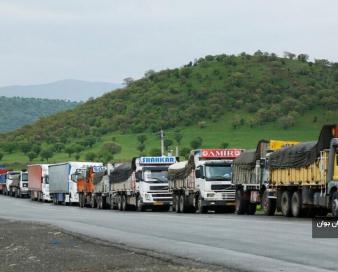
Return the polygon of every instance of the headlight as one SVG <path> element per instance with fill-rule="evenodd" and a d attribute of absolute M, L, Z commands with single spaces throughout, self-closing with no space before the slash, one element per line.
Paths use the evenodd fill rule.
<path fill-rule="evenodd" d="M 147 193 L 145 195 L 145 200 L 146 200 L 150 201 L 151 199 L 151 195 Z"/>
<path fill-rule="evenodd" d="M 213 198 L 215 195 L 215 193 L 207 193 L 207 198 Z"/>

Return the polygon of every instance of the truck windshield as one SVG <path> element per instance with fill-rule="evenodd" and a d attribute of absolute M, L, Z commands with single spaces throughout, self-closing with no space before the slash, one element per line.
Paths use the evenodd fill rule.
<path fill-rule="evenodd" d="M 232 170 L 230 165 L 208 165 L 205 167 L 205 171 L 206 179 L 209 180 L 215 180 L 230 181 L 232 176 Z"/>
<path fill-rule="evenodd" d="M 152 170 L 153 171 L 147 170 L 144 173 L 144 181 L 151 183 L 166 183 L 168 182 L 167 178 L 168 174 L 168 172 L 163 170 L 158 171 Z"/>
<path fill-rule="evenodd" d="M 22 181 L 27 182 L 28 180 L 28 174 L 26 173 L 22 173 Z"/>

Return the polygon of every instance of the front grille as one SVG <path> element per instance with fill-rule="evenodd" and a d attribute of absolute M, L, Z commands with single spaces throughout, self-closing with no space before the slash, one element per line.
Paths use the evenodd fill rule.
<path fill-rule="evenodd" d="M 172 194 L 152 194 L 153 199 L 154 198 L 162 197 L 169 198 L 167 197 L 171 198 L 172 196 Z"/>
<path fill-rule="evenodd" d="M 217 191 L 218 190 L 224 190 L 229 189 L 233 186 L 232 185 L 222 184 L 213 184 L 215 185 L 211 185 L 211 190 Z"/>
<path fill-rule="evenodd" d="M 234 201 L 235 199 L 235 190 L 228 190 L 224 192 L 222 192 L 222 198 L 223 200 Z"/>
<path fill-rule="evenodd" d="M 162 185 L 160 186 L 150 186 L 150 190 L 168 190 L 168 188 L 169 190 L 168 185 Z"/>

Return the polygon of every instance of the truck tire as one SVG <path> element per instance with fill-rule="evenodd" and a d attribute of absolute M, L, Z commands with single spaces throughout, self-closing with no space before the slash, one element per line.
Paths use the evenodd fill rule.
<path fill-rule="evenodd" d="M 334 192 L 332 195 L 331 204 L 331 211 L 332 215 L 334 218 L 338 218 L 338 210 L 337 212 L 338 206 L 338 192 Z"/>
<path fill-rule="evenodd" d="M 291 192 L 287 190 L 286 190 L 282 193 L 281 198 L 281 210 L 283 215 L 287 217 L 290 217 L 292 215 L 291 210 Z"/>
<path fill-rule="evenodd" d="M 180 207 L 180 195 L 176 194 L 178 195 L 175 195 L 175 211 L 176 213 L 180 213 L 181 212 Z"/>
<path fill-rule="evenodd" d="M 123 196 L 119 195 L 117 197 L 117 209 L 120 211 L 122 211 L 122 197 Z"/>
<path fill-rule="evenodd" d="M 301 217 L 302 213 L 302 200 L 301 193 L 298 191 L 294 191 L 296 192 L 293 192 L 291 200 L 291 210 L 292 216 L 297 217 Z"/>
<path fill-rule="evenodd" d="M 136 202 L 136 210 L 140 212 L 144 212 L 145 210 L 145 208 L 142 202 L 142 200 L 140 196 L 138 196 Z"/>
<path fill-rule="evenodd" d="M 208 211 L 206 207 L 202 205 L 202 198 L 200 194 L 197 199 L 197 207 L 196 209 L 197 213 L 202 214 L 208 213 L 206 212 Z"/>
<path fill-rule="evenodd" d="M 186 195 L 182 195 L 181 194 L 179 203 L 180 209 L 180 210 L 182 213 L 186 213 L 187 211 L 185 196 Z"/>
<path fill-rule="evenodd" d="M 267 191 L 265 191 L 263 195 L 262 204 L 264 212 L 265 215 L 269 216 L 273 216 L 275 214 L 276 208 L 276 200 L 268 197 L 269 195 Z"/>
<path fill-rule="evenodd" d="M 93 195 L 91 195 L 90 202 L 90 207 L 92 208 L 96 208 L 97 204 Z"/>
<path fill-rule="evenodd" d="M 247 212 L 248 215 L 254 215 L 256 212 L 256 208 L 257 204 L 255 203 L 248 203 Z"/>
<path fill-rule="evenodd" d="M 85 204 L 84 206 L 85 202 L 84 200 L 84 196 L 81 192 L 79 195 L 79 206 L 80 208 L 84 208 Z"/>
<path fill-rule="evenodd" d="M 241 215 L 247 212 L 248 204 L 244 197 L 243 191 L 241 190 L 237 190 L 236 193 L 236 213 L 240 215 Z"/>
<path fill-rule="evenodd" d="M 94 196 L 95 200 L 96 198 L 97 205 L 97 209 L 102 209 L 103 207 L 102 199 L 101 196 Z"/>
<path fill-rule="evenodd" d="M 122 200 L 121 203 L 121 207 L 122 211 L 127 211 L 128 207 L 127 203 L 127 199 L 126 195 L 123 195 L 121 199 Z"/>

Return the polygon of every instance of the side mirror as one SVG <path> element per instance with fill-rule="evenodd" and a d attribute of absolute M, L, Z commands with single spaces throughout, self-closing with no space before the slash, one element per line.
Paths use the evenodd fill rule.
<path fill-rule="evenodd" d="M 72 174 L 71 176 L 71 180 L 74 182 L 77 182 L 77 175 L 76 174 Z"/>
<path fill-rule="evenodd" d="M 142 173 L 143 172 L 139 171 L 135 173 L 136 181 L 137 182 L 141 181 L 142 179 Z"/>
<path fill-rule="evenodd" d="M 201 169 L 200 168 L 195 170 L 195 174 L 196 178 L 201 178 L 202 174 L 201 176 Z"/>

